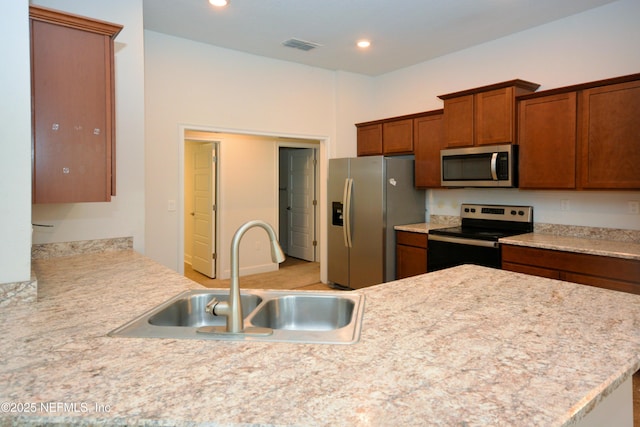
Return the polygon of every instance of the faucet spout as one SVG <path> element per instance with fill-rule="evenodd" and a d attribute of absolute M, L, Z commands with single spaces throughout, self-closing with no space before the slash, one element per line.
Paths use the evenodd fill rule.
<path fill-rule="evenodd" d="M 285 260 L 285 256 L 278 242 L 276 234 L 271 225 L 261 220 L 252 220 L 242 225 L 235 233 L 232 240 L 231 249 L 231 278 L 229 302 L 220 302 L 212 306 L 213 314 L 226 316 L 227 319 L 226 332 L 231 333 L 242 333 L 244 330 L 244 323 L 240 296 L 239 275 L 239 248 L 241 240 L 245 233 L 250 229 L 254 227 L 259 227 L 264 229 L 269 236 L 271 248 L 271 258 L 274 263 L 280 263 Z"/>

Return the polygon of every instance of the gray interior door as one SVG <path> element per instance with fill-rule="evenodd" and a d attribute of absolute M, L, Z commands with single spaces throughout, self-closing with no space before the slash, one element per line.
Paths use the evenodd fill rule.
<path fill-rule="evenodd" d="M 314 166 L 315 150 L 311 148 L 288 150 L 288 189 L 287 193 L 288 201 L 287 211 L 288 215 L 288 233 L 287 252 L 289 256 L 310 261 L 315 260 L 315 180 L 315 170 Z"/>

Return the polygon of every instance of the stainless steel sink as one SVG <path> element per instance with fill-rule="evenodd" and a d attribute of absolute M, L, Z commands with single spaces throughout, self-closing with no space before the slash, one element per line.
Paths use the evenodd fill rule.
<path fill-rule="evenodd" d="M 210 300 L 214 297 L 221 301 L 228 301 L 228 293 L 219 294 L 208 291 L 199 293 L 187 292 L 173 299 L 148 318 L 148 322 L 153 325 L 160 326 L 177 326 L 186 327 L 217 326 L 225 324 L 225 317 L 215 316 L 205 312 L 205 307 Z M 258 295 L 241 295 L 241 304 L 244 313 L 249 313 L 255 309 L 262 300 Z"/>
<path fill-rule="evenodd" d="M 352 299 L 339 296 L 316 295 L 289 295 L 272 299 L 265 302 L 251 319 L 251 323 L 256 326 L 274 329 L 316 331 L 332 331 L 347 326 L 352 318 L 355 304 Z"/>
<path fill-rule="evenodd" d="M 194 339 L 233 341 L 288 342 L 334 344 L 351 344 L 359 341 L 364 304 L 364 296 L 356 292 L 337 291 L 331 292 L 256 290 L 245 290 L 241 292 L 241 302 L 244 315 L 245 328 L 252 327 L 269 328 L 274 331 L 269 335 L 261 336 L 248 336 L 241 334 L 225 334 L 211 333 L 211 326 L 224 326 L 225 316 L 214 316 L 205 312 L 205 306 L 214 297 L 225 302 L 228 298 L 228 290 L 197 289 L 183 292 L 140 316 L 112 331 L 107 335 L 115 337 Z"/>

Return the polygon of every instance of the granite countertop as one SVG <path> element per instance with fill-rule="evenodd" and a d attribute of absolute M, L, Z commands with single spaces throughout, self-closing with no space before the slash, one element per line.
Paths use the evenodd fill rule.
<path fill-rule="evenodd" d="M 579 236 L 557 234 L 557 233 L 534 232 L 500 239 L 499 243 L 571 252 L 640 260 L 640 242 L 638 238 L 640 232 L 635 230 L 623 230 L 611 229 L 604 231 L 602 229 L 586 227 L 558 226 L 546 224 L 543 227 L 564 231 L 571 233 L 576 232 L 576 228 L 585 235 Z M 435 223 L 419 223 L 415 224 L 400 225 L 393 227 L 396 230 L 428 234 L 429 230 L 453 226 L 451 224 Z M 590 236 L 584 229 L 592 231 Z M 617 239 L 606 238 L 612 236 Z"/>
<path fill-rule="evenodd" d="M 506 244 L 564 251 L 621 258 L 640 260 L 640 243 L 609 240 L 595 239 L 582 237 L 562 236 L 534 232 L 500 239 L 501 243 Z"/>
<path fill-rule="evenodd" d="M 352 345 L 310 345 L 286 343 L 259 343 L 107 337 L 106 333 L 183 290 L 200 286 L 131 250 L 33 261 L 39 288 L 38 303 L 5 307 L 0 313 L 0 379 L 1 425 L 40 425 L 44 423 L 146 425 L 303 425 L 307 426 L 436 425 L 565 425 L 575 422 L 640 368 L 640 296 L 476 266 L 462 266 L 362 289 L 366 301 L 360 342 Z"/>
<path fill-rule="evenodd" d="M 405 231 L 426 234 L 431 230 L 441 228 L 452 227 L 452 224 L 436 223 L 415 223 L 417 224 L 396 225 L 393 229 L 400 231 Z"/>

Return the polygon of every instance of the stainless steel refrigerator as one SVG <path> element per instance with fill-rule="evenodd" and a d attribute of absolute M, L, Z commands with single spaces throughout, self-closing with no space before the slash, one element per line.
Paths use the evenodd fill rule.
<path fill-rule="evenodd" d="M 395 280 L 395 225 L 425 222 L 425 191 L 414 189 L 414 158 L 400 157 L 366 156 L 354 158 L 329 159 L 328 197 L 329 218 L 328 235 L 328 280 L 333 286 L 355 289 Z"/>

